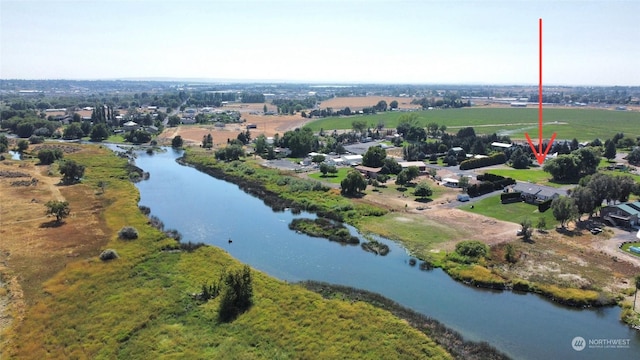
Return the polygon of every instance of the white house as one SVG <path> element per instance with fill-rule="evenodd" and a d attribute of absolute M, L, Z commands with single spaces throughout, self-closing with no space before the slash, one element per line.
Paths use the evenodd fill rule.
<path fill-rule="evenodd" d="M 344 161 L 344 163 L 350 166 L 354 166 L 358 165 L 362 163 L 363 157 L 362 155 L 343 155 L 342 158 Z"/>

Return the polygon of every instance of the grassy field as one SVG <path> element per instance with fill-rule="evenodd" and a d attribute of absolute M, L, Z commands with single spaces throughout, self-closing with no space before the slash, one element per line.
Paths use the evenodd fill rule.
<path fill-rule="evenodd" d="M 555 131 L 558 139 L 571 139 L 576 138 L 581 141 L 590 141 L 596 138 L 604 139 L 611 138 L 614 134 L 621 132 L 630 137 L 640 136 L 640 112 L 618 111 L 590 109 L 560 108 L 543 109 L 544 121 L 544 131 L 548 138 Z M 478 134 L 489 134 L 503 132 L 513 138 L 524 139 L 524 132 L 537 136 L 538 126 L 538 110 L 533 108 L 464 108 L 460 109 L 420 111 L 414 113 L 418 115 L 420 123 L 424 126 L 432 122 L 447 126 L 447 132 L 456 132 L 459 127 L 472 126 Z M 398 112 L 387 112 L 374 115 L 351 117 L 336 117 L 321 119 L 312 122 L 306 125 L 315 131 L 337 129 L 350 129 L 353 119 L 365 119 L 370 127 L 374 127 L 381 121 L 389 128 L 395 128 L 398 123 L 398 118 L 404 113 Z"/>
<path fill-rule="evenodd" d="M 323 182 L 327 182 L 331 183 L 340 184 L 341 182 L 352 168 L 346 167 L 341 168 L 337 168 L 338 172 L 335 174 L 329 174 L 325 177 L 319 172 L 308 174 L 309 178 L 315 179 Z"/>
<path fill-rule="evenodd" d="M 367 218 L 359 223 L 359 227 L 362 231 L 381 235 L 390 239 L 401 240 L 403 245 L 412 253 L 424 259 L 429 258 L 431 250 L 438 247 L 438 244 L 460 238 L 465 238 L 468 234 L 446 224 L 442 224 L 424 217 L 411 214 L 390 213 L 384 216 L 375 218 Z"/>
<path fill-rule="evenodd" d="M 387 312 L 365 303 L 326 299 L 299 286 L 279 281 L 257 271 L 253 271 L 254 306 L 231 323 L 221 323 L 217 316 L 219 298 L 204 302 L 195 301 L 190 294 L 199 292 L 205 283 L 211 284 L 223 271 L 237 269 L 243 266 L 221 249 L 205 246 L 192 252 L 163 250 L 176 243 L 148 224 L 148 219 L 138 210 L 138 191 L 127 179 L 126 160 L 116 157 L 107 150 L 92 146 L 90 150 L 67 155 L 87 167 L 83 184 L 67 186 L 65 196 L 79 190 L 86 202 L 99 195 L 103 200 L 92 210 L 100 213 L 101 225 L 107 239 L 106 246 L 93 250 L 93 255 L 74 259 L 61 271 L 44 282 L 42 290 L 25 310 L 23 320 L 2 337 L 2 358 L 131 358 L 146 359 L 169 358 L 247 359 L 324 358 L 383 358 L 391 354 L 399 358 L 452 358 L 424 334 Z M 124 226 L 134 226 L 140 235 L 136 240 L 121 241 L 116 234 Z M 97 256 L 102 248 L 116 249 L 119 259 L 106 262 L 100 261 Z M 105 194 L 96 194 L 98 181 L 108 181 Z M 70 221 L 57 228 L 72 230 Z M 71 204 L 73 212 L 81 202 L 73 200 Z"/>
<path fill-rule="evenodd" d="M 463 205 L 458 208 L 462 210 L 479 214 L 505 221 L 519 223 L 527 217 L 535 228 L 539 218 L 544 218 L 546 222 L 546 229 L 553 229 L 558 223 L 553 216 L 552 211 L 548 210 L 543 213 L 539 213 L 536 206 L 528 204 L 523 202 L 507 204 L 500 204 L 500 195 L 496 195 L 481 200 L 473 204 L 473 209 L 468 205 Z"/>
<path fill-rule="evenodd" d="M 560 187 L 566 185 L 551 182 L 551 175 L 548 173 L 543 171 L 542 168 L 532 168 L 528 169 L 492 169 L 485 172 L 506 177 L 510 177 L 518 181 L 520 181 L 549 186 L 556 187 Z"/>

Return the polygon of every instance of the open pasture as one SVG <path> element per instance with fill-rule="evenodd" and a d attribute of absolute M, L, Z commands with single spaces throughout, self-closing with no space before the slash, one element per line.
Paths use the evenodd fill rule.
<path fill-rule="evenodd" d="M 621 132 L 630 137 L 640 137 L 640 112 L 634 111 L 620 111 L 597 109 L 556 108 L 543 108 L 545 138 L 549 138 L 553 132 L 557 132 L 557 139 L 571 139 L 576 138 L 581 141 L 590 141 L 596 138 L 605 139 L 610 138 L 615 134 Z M 417 111 L 418 119 L 421 125 L 425 126 L 433 122 L 446 126 L 448 132 L 455 133 L 460 127 L 473 126 L 477 134 L 490 134 L 495 133 L 507 135 L 514 139 L 524 139 L 524 133 L 528 132 L 532 138 L 538 138 L 538 108 L 530 108 L 471 108 L 440 110 Z M 372 115 L 324 118 L 311 122 L 306 125 L 314 130 L 350 129 L 353 120 L 364 119 L 372 128 L 383 122 L 386 128 L 395 128 L 398 124 L 400 116 L 406 112 L 385 112 Z"/>

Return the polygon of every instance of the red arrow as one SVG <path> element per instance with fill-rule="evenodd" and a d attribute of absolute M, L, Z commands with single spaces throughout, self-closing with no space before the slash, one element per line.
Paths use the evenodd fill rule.
<path fill-rule="evenodd" d="M 556 133 L 553 134 L 546 148 L 543 153 L 543 111 L 542 102 L 543 98 L 542 83 L 542 20 L 540 17 L 539 22 L 539 102 L 538 111 L 539 133 L 539 137 L 538 150 L 535 146 L 528 133 L 525 133 L 525 136 L 539 164 L 542 165 L 556 137 Z"/>

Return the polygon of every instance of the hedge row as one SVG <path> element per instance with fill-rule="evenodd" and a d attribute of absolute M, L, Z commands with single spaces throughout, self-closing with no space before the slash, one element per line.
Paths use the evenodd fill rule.
<path fill-rule="evenodd" d="M 460 170 L 466 170 L 495 165 L 502 164 L 506 163 L 507 159 L 505 153 L 497 153 L 485 158 L 479 158 L 469 159 L 464 161 L 460 163 Z"/>

